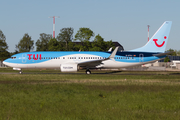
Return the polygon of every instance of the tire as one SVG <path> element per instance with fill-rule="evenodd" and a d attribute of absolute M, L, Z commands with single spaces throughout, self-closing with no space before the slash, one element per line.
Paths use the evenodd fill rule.
<path fill-rule="evenodd" d="M 91 71 L 90 70 L 86 70 L 86 74 L 89 74 L 87 75 L 91 74 Z"/>

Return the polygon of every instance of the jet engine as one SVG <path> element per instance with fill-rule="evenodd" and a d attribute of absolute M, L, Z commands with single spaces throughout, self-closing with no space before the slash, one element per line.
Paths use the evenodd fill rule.
<path fill-rule="evenodd" d="M 60 67 L 61 72 L 75 72 L 79 70 L 77 69 L 79 69 L 77 64 L 61 64 Z"/>

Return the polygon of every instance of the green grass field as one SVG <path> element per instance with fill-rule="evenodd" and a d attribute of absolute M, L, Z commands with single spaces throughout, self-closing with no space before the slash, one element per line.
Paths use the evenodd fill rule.
<path fill-rule="evenodd" d="M 46 70 L 31 70 L 23 71 L 31 74 L 3 74 L 3 72 L 15 73 L 10 69 L 0 69 L 0 119 L 5 120 L 54 120 L 87 120 L 117 120 L 121 119 L 130 120 L 142 119 L 147 120 L 155 120 L 159 119 L 164 120 L 180 120 L 180 72 L 109 72 L 111 71 L 103 72 L 98 72 L 94 71 L 95 74 L 88 75 L 79 73 L 77 74 L 56 74 L 60 71 Z M 47 72 L 52 74 L 43 74 Z M 42 74 L 36 74 L 38 73 L 44 73 Z"/>

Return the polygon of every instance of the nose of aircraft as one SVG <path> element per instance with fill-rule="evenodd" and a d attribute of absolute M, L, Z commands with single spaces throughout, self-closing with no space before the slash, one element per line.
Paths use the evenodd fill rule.
<path fill-rule="evenodd" d="M 8 59 L 7 59 L 3 61 L 3 63 L 4 65 L 8 65 Z"/>
<path fill-rule="evenodd" d="M 3 61 L 3 64 L 6 65 L 8 63 L 5 61 Z"/>

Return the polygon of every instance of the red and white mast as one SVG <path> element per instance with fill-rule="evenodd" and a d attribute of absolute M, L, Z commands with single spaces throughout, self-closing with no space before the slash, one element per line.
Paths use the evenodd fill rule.
<path fill-rule="evenodd" d="M 59 16 L 51 16 L 48 18 L 53 18 L 53 38 L 55 38 L 55 18 L 59 18 Z"/>
<path fill-rule="evenodd" d="M 150 25 L 147 25 L 148 29 L 148 42 L 149 40 L 149 29 Z"/>

